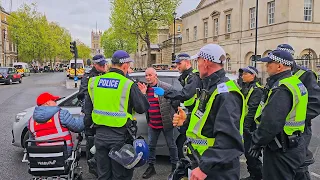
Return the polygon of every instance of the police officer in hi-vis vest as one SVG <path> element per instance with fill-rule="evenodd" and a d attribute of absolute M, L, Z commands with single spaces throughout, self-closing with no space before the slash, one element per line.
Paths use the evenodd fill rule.
<path fill-rule="evenodd" d="M 311 70 L 301 66 L 298 66 L 295 62 L 292 68 L 292 73 L 298 77 L 308 90 L 308 100 L 306 120 L 305 129 L 303 134 L 302 135 L 305 141 L 306 149 L 306 158 L 305 162 L 299 169 L 295 177 L 295 180 L 303 180 L 307 179 L 307 180 L 311 179 L 308 170 L 308 165 L 312 164 L 314 161 L 312 152 L 308 149 L 312 135 L 311 122 L 311 120 L 318 116 L 320 113 L 320 88 L 317 81 L 318 77 L 316 73 Z M 285 51 L 289 52 L 293 57 L 295 52 L 294 49 L 289 44 L 281 44 L 276 48 L 279 50 Z"/>
<path fill-rule="evenodd" d="M 196 91 L 197 88 L 201 88 L 202 83 L 197 70 L 192 68 L 191 63 L 191 58 L 188 54 L 184 53 L 180 53 L 182 54 L 177 55 L 177 59 L 173 62 L 177 64 L 177 68 L 181 74 L 179 78 L 180 83 L 184 87 L 180 90 L 176 90 L 174 89 L 167 91 L 164 92 L 164 97 L 167 99 L 175 100 L 179 100 L 184 103 L 184 105 L 188 110 L 191 113 L 195 105 Z M 185 135 L 187 127 L 183 126 L 179 128 L 180 133 L 181 133 L 179 137 L 176 141 L 177 146 L 178 148 L 178 152 L 179 158 L 183 158 L 182 146 L 186 139 L 186 135 Z M 156 90 L 155 93 L 156 93 L 160 90 Z"/>
<path fill-rule="evenodd" d="M 305 159 L 305 142 L 301 135 L 304 131 L 306 117 L 308 98 L 308 92 L 304 85 L 296 76 L 292 76 L 291 70 L 294 60 L 291 54 L 287 52 L 279 50 L 274 50 L 268 54 L 268 56 L 259 60 L 259 61 L 266 62 L 266 67 L 269 77 L 267 84 L 270 88 L 265 101 L 260 103 L 255 116 L 255 120 L 258 125 L 252 136 L 252 143 L 249 152 L 251 156 L 256 158 L 261 155 L 261 149 L 264 148 L 263 167 L 263 179 L 272 180 L 293 180 L 297 170 L 303 163 Z"/>
<path fill-rule="evenodd" d="M 89 96 L 86 97 L 85 108 L 85 117 L 90 118 L 85 121 L 93 121 L 96 132 L 94 146 L 95 144 L 96 151 L 95 156 L 97 163 L 98 180 L 105 180 L 111 179 L 116 180 L 127 180 L 132 179 L 133 173 L 133 169 L 127 169 L 109 157 L 108 155 L 111 149 L 124 144 L 127 138 L 128 133 L 127 126 L 129 126 L 133 117 L 133 113 L 136 112 L 141 114 L 147 111 L 149 107 L 148 101 L 134 82 L 125 77 L 130 66 L 130 62 L 133 62 L 128 53 L 119 49 L 112 55 L 112 68 L 106 74 L 90 78 L 88 84 L 88 90 Z"/>
<path fill-rule="evenodd" d="M 241 91 L 245 98 L 246 112 L 244 122 L 244 129 L 243 136 L 244 140 L 245 154 L 248 172 L 249 172 L 250 176 L 241 180 L 262 180 L 262 163 L 258 158 L 254 158 L 248 155 L 248 151 L 250 148 L 252 138 L 251 137 L 253 131 L 256 130 L 256 124 L 254 118 L 257 109 L 260 103 L 263 93 L 263 91 L 259 83 L 257 78 L 258 74 L 258 70 L 254 66 L 250 66 L 241 69 L 242 73 L 243 85 Z"/>
<path fill-rule="evenodd" d="M 226 73 L 223 67 L 226 57 L 226 53 L 219 45 L 213 44 L 208 44 L 200 49 L 200 52 L 196 55 L 198 63 L 198 68 L 203 84 L 200 96 L 197 96 L 197 100 L 192 113 L 187 116 L 185 112 L 179 107 L 179 113 L 174 115 L 173 122 L 173 126 L 181 126 L 184 122 L 189 124 L 186 134 L 188 140 L 200 156 L 200 162 L 196 168 L 192 170 L 190 180 L 197 180 L 212 179 L 216 180 L 235 179 L 240 179 L 240 165 L 239 158 L 244 151 L 242 136 L 243 130 L 243 125 L 245 110 L 244 98 L 236 82 L 233 81 L 226 77 Z"/>

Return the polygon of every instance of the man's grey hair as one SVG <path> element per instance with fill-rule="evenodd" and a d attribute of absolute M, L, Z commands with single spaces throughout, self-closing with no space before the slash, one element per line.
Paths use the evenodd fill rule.
<path fill-rule="evenodd" d="M 150 71 L 154 74 L 157 75 L 157 71 L 152 67 L 148 67 L 150 68 L 147 68 L 145 72 Z"/>

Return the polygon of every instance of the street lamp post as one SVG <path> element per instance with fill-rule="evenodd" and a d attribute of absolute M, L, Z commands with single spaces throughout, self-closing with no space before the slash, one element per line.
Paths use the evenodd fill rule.
<path fill-rule="evenodd" d="M 254 66 L 257 67 L 257 43 L 258 29 L 258 0 L 256 0 L 256 11 L 255 26 L 255 56 L 254 58 L 255 62 Z"/>
<path fill-rule="evenodd" d="M 4 66 L 6 66 L 6 29 L 3 29 L 4 39 L 4 44 L 3 42 L 4 46 L 3 44 L 4 50 Z"/>
<path fill-rule="evenodd" d="M 175 59 L 175 39 L 176 29 L 175 31 L 176 23 L 176 17 L 177 13 L 175 12 L 173 13 L 174 19 L 174 28 L 173 32 L 174 30 L 173 35 L 173 58 L 172 56 L 173 60 L 172 61 L 176 60 Z"/>

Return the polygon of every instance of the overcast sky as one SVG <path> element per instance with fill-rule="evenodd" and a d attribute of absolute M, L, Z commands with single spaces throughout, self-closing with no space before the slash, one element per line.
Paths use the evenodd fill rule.
<path fill-rule="evenodd" d="M 12 11 L 16 10 L 19 7 L 24 3 L 30 4 L 33 2 L 37 3 L 37 11 L 45 13 L 49 21 L 57 22 L 63 27 L 67 28 L 71 33 L 73 38 L 79 39 L 87 45 L 91 46 L 91 31 L 96 29 L 96 22 L 98 29 L 103 31 L 109 28 L 110 4 L 108 0 L 12 0 Z M 180 16 L 185 13 L 195 8 L 201 0 L 182 0 L 182 4 L 180 6 L 177 10 L 178 16 Z M 4 8 L 8 11 L 10 11 L 10 0 L 2 0 L 2 4 Z"/>

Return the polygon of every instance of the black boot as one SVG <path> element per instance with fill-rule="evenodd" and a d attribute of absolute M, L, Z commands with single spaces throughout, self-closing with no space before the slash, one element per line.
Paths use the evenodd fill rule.
<path fill-rule="evenodd" d="M 151 177 L 156 174 L 156 172 L 154 166 L 155 165 L 151 165 L 151 163 L 144 173 L 142 177 L 145 179 L 147 179 Z"/>
<path fill-rule="evenodd" d="M 96 158 L 92 158 L 87 161 L 89 168 L 89 173 L 90 173 L 96 176 L 97 177 L 98 177 L 97 170 L 97 165 L 95 159 Z"/>

